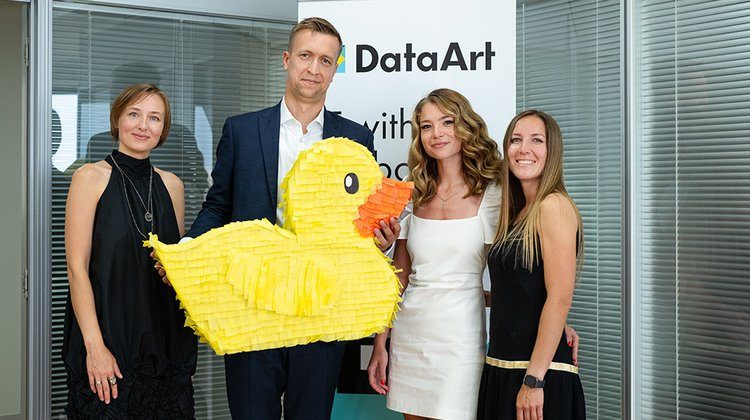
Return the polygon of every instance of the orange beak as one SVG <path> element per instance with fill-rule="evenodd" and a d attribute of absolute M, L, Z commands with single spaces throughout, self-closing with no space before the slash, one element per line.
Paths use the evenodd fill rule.
<path fill-rule="evenodd" d="M 367 201 L 359 207 L 359 213 L 360 217 L 353 222 L 363 237 L 372 237 L 374 229 L 380 228 L 379 221 L 393 217 L 399 217 L 408 201 L 410 200 L 413 187 L 413 182 L 402 182 L 383 177 L 381 186 L 373 194 L 369 196 Z"/>

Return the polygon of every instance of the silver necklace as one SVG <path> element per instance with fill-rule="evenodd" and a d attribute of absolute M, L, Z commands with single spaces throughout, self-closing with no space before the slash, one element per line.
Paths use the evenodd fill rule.
<path fill-rule="evenodd" d="M 441 201 L 441 209 L 442 211 L 446 211 L 448 201 L 460 192 L 460 190 L 455 192 L 448 197 L 444 199 L 437 193 L 437 190 L 435 193 L 436 197 Z"/>
<path fill-rule="evenodd" d="M 153 166 L 150 167 L 148 198 L 148 207 L 132 181 L 118 165 L 113 155 L 109 154 L 116 168 L 121 175 L 123 186 L 123 190 L 131 218 L 137 231 L 144 239 L 148 238 L 140 229 L 138 224 L 135 219 L 134 213 L 127 193 L 127 187 L 125 180 L 127 179 L 131 185 L 133 190 L 136 194 L 144 208 L 145 212 L 144 219 L 151 224 L 150 231 L 153 231 L 153 215 L 152 211 L 153 207 L 152 195 L 153 175 Z"/>

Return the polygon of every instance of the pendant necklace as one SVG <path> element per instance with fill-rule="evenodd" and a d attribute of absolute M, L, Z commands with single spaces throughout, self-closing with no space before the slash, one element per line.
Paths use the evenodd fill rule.
<path fill-rule="evenodd" d="M 127 186 L 125 182 L 126 178 L 132 187 L 143 207 L 145 212 L 144 219 L 151 224 L 151 231 L 153 231 L 153 205 L 152 196 L 153 174 L 153 166 L 150 165 L 149 185 L 148 192 L 148 206 L 145 202 L 132 181 L 124 172 L 116 161 L 113 155 L 109 154 L 110 157 L 119 173 L 120 173 L 123 184 L 123 189 L 130 214 L 137 231 L 145 240 L 147 237 L 140 229 L 138 224 L 135 219 L 135 217 L 127 192 Z"/>
<path fill-rule="evenodd" d="M 452 194 L 448 197 L 444 199 L 436 191 L 435 194 L 437 198 L 441 201 L 441 209 L 442 211 L 446 211 L 448 201 L 460 192 L 461 191 L 457 191 Z"/>

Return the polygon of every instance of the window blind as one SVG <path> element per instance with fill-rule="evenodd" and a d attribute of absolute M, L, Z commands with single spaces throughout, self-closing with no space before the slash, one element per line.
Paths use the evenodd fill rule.
<path fill-rule="evenodd" d="M 639 368 L 637 418 L 747 418 L 750 387 L 746 378 L 750 363 L 750 277 L 750 212 L 746 209 L 750 200 L 750 100 L 747 76 L 750 72 L 750 44 L 746 41 L 750 28 L 750 9 L 745 1 L 642 1 L 636 15 L 639 24 L 637 56 L 641 63 L 637 98 L 639 123 L 638 134 L 640 210 L 638 230 L 642 248 L 637 256 L 640 331 L 633 331 L 641 361 Z"/>
<path fill-rule="evenodd" d="M 579 367 L 590 418 L 613 419 L 622 417 L 622 329 L 621 325 L 622 303 L 622 218 L 623 152 L 622 89 L 623 71 L 621 65 L 623 19 L 619 1 L 543 1 L 519 0 L 517 4 L 517 109 L 537 108 L 551 114 L 559 123 L 563 131 L 566 186 L 582 213 L 585 236 L 585 262 L 568 322 L 580 333 Z"/>
<path fill-rule="evenodd" d="M 135 10 L 56 5 L 53 14 L 53 73 L 52 222 L 52 372 L 51 383 L 53 416 L 63 415 L 67 392 L 61 354 L 64 313 L 68 290 L 64 243 L 65 202 L 72 173 L 82 164 L 102 159 L 113 147 L 109 134 L 109 105 L 122 88 L 134 82 L 155 82 L 168 94 L 172 108 L 172 127 L 166 143 L 152 153 L 152 164 L 179 175 L 185 185 L 186 215 L 187 229 L 197 215 L 209 184 L 209 174 L 213 167 L 215 150 L 226 117 L 276 104 L 283 95 L 285 75 L 281 62 L 291 25 L 242 20 L 193 19 L 189 16 L 161 14 L 156 18 Z M 200 345 L 195 385 L 196 418 L 229 418 L 225 389 L 223 359 L 218 357 L 206 345 Z"/>

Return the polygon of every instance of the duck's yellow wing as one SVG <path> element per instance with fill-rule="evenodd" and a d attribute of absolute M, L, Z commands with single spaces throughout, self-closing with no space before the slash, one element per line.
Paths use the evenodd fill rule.
<path fill-rule="evenodd" d="M 331 307 L 338 297 L 338 290 L 335 286 L 335 277 L 315 261 L 297 252 L 285 255 L 271 255 L 246 252 L 240 249 L 231 250 L 228 259 L 228 268 L 226 279 L 232 286 L 235 293 L 240 294 L 249 307 L 290 316 L 311 316 L 324 315 Z"/>
<path fill-rule="evenodd" d="M 253 344 L 245 338 L 250 335 L 260 342 L 268 341 L 267 333 L 259 328 L 258 318 L 321 315 L 328 311 L 338 297 L 334 277 L 313 261 L 295 252 L 298 248 L 296 235 L 264 220 L 257 220 L 230 224 L 210 231 L 193 240 L 181 244 L 169 245 L 160 242 L 155 234 L 144 244 L 154 248 L 156 258 L 163 265 L 182 307 L 186 313 L 186 323 L 219 354 L 230 353 L 252 349 Z"/>

